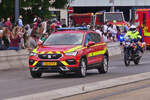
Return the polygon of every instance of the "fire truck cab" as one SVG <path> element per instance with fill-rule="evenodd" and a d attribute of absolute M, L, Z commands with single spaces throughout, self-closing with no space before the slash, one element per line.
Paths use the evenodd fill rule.
<path fill-rule="evenodd" d="M 146 42 L 146 45 L 149 46 L 150 46 L 150 9 L 136 9 L 135 16 L 135 25 L 137 26 L 142 37 L 144 42 Z"/>
<path fill-rule="evenodd" d="M 91 24 L 92 24 L 93 20 L 93 13 L 88 13 L 80 14 L 74 13 L 76 14 L 72 14 L 70 17 L 71 19 L 71 23 L 74 25 L 78 25 L 81 26 L 84 22 L 86 25 Z"/>
<path fill-rule="evenodd" d="M 73 24 L 78 25 L 82 25 L 84 22 L 86 25 L 91 24 L 95 26 L 96 25 L 101 25 L 105 23 L 106 22 L 109 24 L 113 24 L 114 19 L 116 21 L 116 25 L 121 26 L 127 25 L 128 27 L 128 25 L 124 18 L 123 12 L 98 12 L 94 14 L 92 13 L 76 14 L 72 14 L 70 17 L 73 23 Z"/>
<path fill-rule="evenodd" d="M 112 24 L 115 19 L 116 23 L 116 24 L 121 25 L 125 24 L 125 22 L 123 12 L 101 12 L 103 13 L 100 12 L 96 13 L 95 18 L 96 18 L 95 21 L 96 19 L 96 24 L 102 25 L 100 24 L 107 22 L 111 24 L 111 22 Z"/>

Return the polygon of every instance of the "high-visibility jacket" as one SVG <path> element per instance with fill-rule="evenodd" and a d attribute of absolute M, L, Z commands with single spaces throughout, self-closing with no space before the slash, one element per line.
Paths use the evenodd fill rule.
<path fill-rule="evenodd" d="M 134 33 L 130 31 L 128 31 L 125 36 L 126 37 L 124 38 L 129 37 L 132 39 L 141 39 L 142 38 L 138 31 L 137 31 Z"/>

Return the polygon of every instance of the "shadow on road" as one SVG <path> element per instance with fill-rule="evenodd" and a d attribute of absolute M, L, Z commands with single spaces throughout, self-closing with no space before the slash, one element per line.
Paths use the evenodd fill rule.
<path fill-rule="evenodd" d="M 47 73 L 47 75 L 42 77 L 42 78 L 47 79 L 65 79 L 63 78 L 67 79 L 78 78 L 80 78 L 77 74 L 73 73 L 59 74 L 60 73 L 56 74 L 58 73 L 52 75 L 50 74 L 48 75 Z M 86 77 L 91 77 L 95 75 L 99 75 L 99 73 L 93 72 L 88 72 Z"/>

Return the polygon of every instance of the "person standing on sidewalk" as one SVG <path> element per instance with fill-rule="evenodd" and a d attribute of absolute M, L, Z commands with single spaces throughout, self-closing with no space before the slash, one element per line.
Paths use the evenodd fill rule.
<path fill-rule="evenodd" d="M 5 21 L 5 19 L 3 18 L 1 18 L 0 27 L 4 27 Z"/>
<path fill-rule="evenodd" d="M 97 34 L 98 32 L 101 37 L 102 35 L 101 26 L 97 25 L 96 28 L 95 32 L 96 30 Z"/>
<path fill-rule="evenodd" d="M 14 27 L 13 31 L 10 36 L 10 42 L 8 50 L 14 50 L 18 51 L 20 49 L 19 46 L 21 45 L 19 45 L 21 41 L 21 38 L 19 34 L 18 35 L 19 30 L 19 27 Z"/>
<path fill-rule="evenodd" d="M 39 39 L 37 35 L 36 34 L 32 34 L 34 35 L 31 35 L 31 37 L 28 37 L 28 50 L 31 51 L 35 48 L 37 47 L 37 43 Z"/>
<path fill-rule="evenodd" d="M 117 29 L 116 20 L 113 21 L 112 29 L 113 33 L 112 31 L 112 38 L 114 42 L 116 39 L 117 33 Z"/>
<path fill-rule="evenodd" d="M 12 24 L 9 17 L 8 16 L 6 23 L 5 21 L 5 26 L 7 26 L 10 30 L 12 28 Z"/>
<path fill-rule="evenodd" d="M 22 21 L 23 18 L 20 14 L 18 21 L 17 19 L 17 24 L 19 27 L 23 27 L 24 26 L 23 23 L 23 19 Z"/>

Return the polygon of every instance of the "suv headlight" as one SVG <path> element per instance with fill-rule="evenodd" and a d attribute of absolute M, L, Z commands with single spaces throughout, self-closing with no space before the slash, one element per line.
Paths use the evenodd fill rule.
<path fill-rule="evenodd" d="M 31 51 L 30 56 L 36 56 L 37 54 L 33 52 L 32 53 Z"/>
<path fill-rule="evenodd" d="M 76 56 L 78 52 L 76 50 L 75 52 L 70 52 L 64 54 L 67 56 Z"/>

